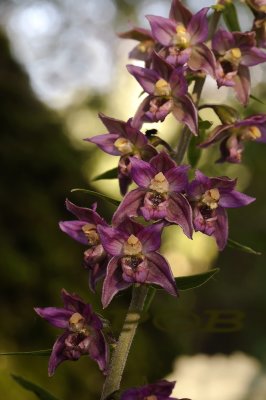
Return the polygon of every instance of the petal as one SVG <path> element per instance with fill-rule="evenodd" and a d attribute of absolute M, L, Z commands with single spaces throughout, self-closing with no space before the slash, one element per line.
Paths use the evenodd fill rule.
<path fill-rule="evenodd" d="M 122 277 L 122 269 L 118 264 L 120 257 L 113 257 L 110 261 L 107 267 L 107 272 L 106 277 L 103 284 L 102 295 L 102 300 L 103 308 L 106 308 L 109 304 L 117 292 L 118 292 L 127 288 L 132 284 L 124 281 Z"/>
<path fill-rule="evenodd" d="M 184 69 L 183 67 L 179 67 L 174 69 L 170 76 L 169 83 L 171 87 L 173 97 L 177 98 L 186 94 L 188 90 L 188 87 L 187 82 L 184 76 Z"/>
<path fill-rule="evenodd" d="M 177 23 L 173 20 L 166 18 L 158 16 L 148 15 L 146 17 L 150 23 L 152 34 L 155 40 L 157 41 L 164 46 L 168 46 L 171 45 L 172 41 L 173 38 L 176 33 L 176 29 Z"/>
<path fill-rule="evenodd" d="M 107 153 L 112 155 L 117 156 L 121 155 L 121 153 L 114 145 L 115 141 L 120 137 L 118 134 L 102 134 L 104 135 L 99 135 L 89 138 L 84 139 L 84 140 L 95 144 L 102 150 Z"/>
<path fill-rule="evenodd" d="M 214 78 L 216 77 L 216 61 L 213 53 L 212 52 L 205 44 L 201 43 L 202 44 L 196 44 L 198 45 L 192 47 L 191 52 L 190 59 L 189 57 L 188 64 L 189 68 L 194 71 L 202 71 L 208 74 Z"/>
<path fill-rule="evenodd" d="M 248 66 L 254 66 L 258 64 L 262 63 L 266 61 L 266 55 L 265 51 L 259 49 L 255 47 L 251 47 L 253 48 L 248 48 L 244 50 L 241 50 L 242 55 L 241 58 L 241 65 Z"/>
<path fill-rule="evenodd" d="M 120 38 L 131 39 L 142 42 L 143 41 L 147 40 L 152 39 L 152 35 L 151 31 L 144 28 L 136 27 L 132 27 L 134 28 L 130 30 L 125 32 L 119 33 L 117 34 Z"/>
<path fill-rule="evenodd" d="M 96 285 L 98 281 L 105 277 L 108 259 L 107 256 L 102 262 L 95 264 L 91 267 L 84 267 L 89 269 L 89 278 L 88 282 L 90 290 L 94 293 L 96 289 Z"/>
<path fill-rule="evenodd" d="M 89 355 L 91 359 L 97 362 L 100 370 L 105 374 L 106 374 L 108 365 L 109 357 L 109 350 L 108 345 L 102 332 L 98 331 L 97 334 L 95 332 L 93 340 L 91 340 L 89 347 Z"/>
<path fill-rule="evenodd" d="M 129 218 L 126 218 L 122 223 L 117 226 L 117 229 L 125 233 L 126 234 L 126 238 L 132 234 L 136 236 L 138 236 L 139 233 L 142 229 L 143 231 L 143 225 L 140 224 Z"/>
<path fill-rule="evenodd" d="M 223 29 L 218 29 L 212 40 L 212 49 L 216 52 L 222 55 L 228 50 L 235 47 L 235 40 L 232 33 Z"/>
<path fill-rule="evenodd" d="M 221 197 L 219 201 L 219 205 L 222 207 L 229 208 L 235 208 L 248 205 L 256 200 L 256 198 L 251 197 L 243 193 L 233 190 L 231 191 L 226 193 L 221 193 Z"/>
<path fill-rule="evenodd" d="M 137 128 L 140 129 L 145 119 L 145 115 L 148 110 L 149 110 L 150 106 L 150 102 L 154 97 L 150 95 L 146 97 L 145 97 L 141 103 L 140 104 L 134 116 L 132 121 L 132 125 Z"/>
<path fill-rule="evenodd" d="M 131 175 L 134 182 L 139 186 L 143 188 L 147 188 L 156 174 L 156 169 L 151 165 L 149 163 L 135 157 L 131 157 L 130 159 L 131 165 Z M 153 157 L 156 158 L 157 156 Z"/>
<path fill-rule="evenodd" d="M 186 198 L 181 194 L 175 193 L 171 193 L 168 200 L 167 215 L 165 219 L 170 222 L 181 226 L 186 236 L 192 238 L 193 229 L 192 216 L 192 210 L 190 205 Z"/>
<path fill-rule="evenodd" d="M 167 62 L 166 61 L 165 59 L 161 57 L 158 53 L 154 52 L 152 57 L 153 65 L 153 69 L 157 72 L 158 76 L 159 77 L 165 79 L 168 83 L 170 75 L 173 71 L 173 66 Z"/>
<path fill-rule="evenodd" d="M 169 17 L 177 22 L 181 22 L 185 27 L 187 26 L 192 17 L 192 13 L 184 6 L 180 0 L 172 0 L 170 12 Z"/>
<path fill-rule="evenodd" d="M 142 87 L 144 91 L 148 93 L 149 94 L 153 94 L 154 90 L 155 84 L 160 78 L 157 73 L 153 70 L 152 70 L 145 68 L 132 65 L 127 65 L 127 69 L 131 75 L 135 76 L 134 77 Z"/>
<path fill-rule="evenodd" d="M 127 237 L 124 233 L 114 228 L 108 227 L 99 226 L 98 231 L 100 236 L 101 242 L 104 248 L 107 253 L 113 256 L 117 256 L 122 254 L 123 246 Z"/>
<path fill-rule="evenodd" d="M 64 354 L 65 344 L 65 339 L 67 338 L 68 334 L 69 333 L 64 333 L 63 335 L 59 336 L 55 343 L 54 344 L 51 355 L 49 360 L 48 369 L 48 374 L 50 377 L 55 374 L 54 373 L 59 364 L 68 359 Z"/>
<path fill-rule="evenodd" d="M 190 40 L 190 44 L 192 45 L 204 42 L 207 39 L 208 35 L 208 23 L 207 16 L 206 16 L 209 9 L 209 7 L 205 7 L 198 12 L 194 15 L 192 17 L 189 23 L 187 28 L 188 32 L 189 33 L 191 38 Z"/>
<path fill-rule="evenodd" d="M 85 308 L 86 310 L 87 315 L 89 311 L 90 315 L 92 312 L 90 305 L 86 304 L 85 303 L 78 295 L 69 293 L 64 289 L 62 289 L 61 294 L 65 308 L 73 312 L 78 312 L 83 315 Z"/>
<path fill-rule="evenodd" d="M 99 117 L 107 129 L 109 133 L 116 134 L 120 136 L 123 136 L 125 131 L 126 123 L 126 122 L 112 118 L 107 116 L 102 113 L 98 113 Z"/>
<path fill-rule="evenodd" d="M 148 141 L 147 137 L 144 134 L 134 127 L 132 127 L 130 122 L 129 120 L 126 126 L 126 130 L 124 136 L 126 138 L 138 148 L 140 148 L 140 150 L 143 146 L 147 145 Z"/>
<path fill-rule="evenodd" d="M 107 225 L 107 224 L 99 215 L 96 211 L 95 212 L 96 207 L 91 209 L 77 206 L 71 202 L 67 199 L 66 198 L 66 202 L 65 202 L 67 210 L 71 212 L 73 214 L 80 220 L 85 221 L 90 223 Z"/>
<path fill-rule="evenodd" d="M 207 147 L 224 139 L 231 134 L 229 130 L 234 127 L 234 124 L 230 124 L 232 125 L 220 125 L 215 128 L 210 134 L 210 135 L 204 142 L 200 143 L 199 147 L 203 148 Z"/>
<path fill-rule="evenodd" d="M 147 253 L 155 251 L 159 249 L 161 244 L 161 237 L 162 231 L 165 225 L 165 224 L 161 222 L 162 223 L 156 223 L 142 229 L 138 235 L 138 239 L 139 239 L 143 247 L 143 250 L 144 254 Z"/>
<path fill-rule="evenodd" d="M 248 104 L 250 93 L 250 73 L 248 67 L 242 66 L 240 65 L 238 70 L 238 74 L 233 78 L 235 84 L 234 89 L 236 93 L 236 95 L 238 99 L 242 104 L 246 106 Z"/>
<path fill-rule="evenodd" d="M 65 309 L 66 308 L 49 307 L 45 307 L 47 308 L 34 308 L 35 312 L 40 316 L 45 319 L 51 324 L 56 327 L 65 329 L 68 328 L 68 322 L 73 313 L 73 311 Z"/>
<path fill-rule="evenodd" d="M 161 152 L 150 160 L 150 165 L 154 168 L 155 172 L 152 178 L 156 175 L 157 172 L 161 172 L 165 173 L 176 166 L 176 164 L 174 160 L 164 151 Z"/>
<path fill-rule="evenodd" d="M 191 99 L 187 96 L 183 96 L 174 100 L 174 104 L 172 112 L 177 121 L 181 122 L 188 126 L 188 127 L 194 135 L 197 135 L 198 127 L 198 117 L 197 110 L 194 104 Z"/>
<path fill-rule="evenodd" d="M 114 226 L 116 226 L 120 224 L 125 219 L 128 217 L 136 217 L 138 214 L 139 207 L 140 207 L 143 201 L 144 195 L 145 197 L 146 190 L 142 189 L 135 189 L 127 194 L 122 201 L 113 216 L 113 217 L 112 221 Z"/>
<path fill-rule="evenodd" d="M 61 221 L 59 224 L 60 229 L 67 234 L 72 238 L 85 245 L 89 244 L 88 243 L 88 240 L 84 233 L 82 229 L 87 223 L 86 221 Z"/>
<path fill-rule="evenodd" d="M 157 252 L 154 252 L 146 254 L 146 258 L 148 262 L 149 267 L 149 271 L 148 275 L 146 279 L 146 283 L 156 284 L 160 286 L 173 296 L 177 296 L 177 290 L 174 278 L 169 265 L 165 258 Z"/>
<path fill-rule="evenodd" d="M 213 235 L 215 237 L 219 250 L 223 250 L 227 243 L 228 235 L 228 218 L 225 209 L 218 207 L 216 211 L 217 221 L 216 219 L 215 228 Z"/>
<path fill-rule="evenodd" d="M 187 189 L 188 181 L 188 175 L 187 177 L 189 167 L 187 166 L 179 166 L 173 168 L 166 172 L 165 176 L 170 186 L 170 191 L 173 192 L 180 192 Z"/>

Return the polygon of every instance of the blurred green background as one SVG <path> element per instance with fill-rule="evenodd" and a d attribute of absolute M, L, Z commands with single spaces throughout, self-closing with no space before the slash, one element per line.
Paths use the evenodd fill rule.
<path fill-rule="evenodd" d="M 62 286 L 71 292 L 76 292 L 93 304 L 96 311 L 101 312 L 100 287 L 95 297 L 88 290 L 86 271 L 82 267 L 83 247 L 60 232 L 57 221 L 73 218 L 65 211 L 64 202 L 66 197 L 83 206 L 90 206 L 94 199 L 83 194 L 69 193 L 73 187 L 89 187 L 119 197 L 117 182 L 100 181 L 92 184 L 91 179 L 97 174 L 115 166 L 118 159 L 101 152 L 80 139 L 105 132 L 97 117 L 99 111 L 120 119 L 126 119 L 133 115 L 137 105 L 140 88 L 126 72 L 127 54 L 135 43 L 116 39 L 115 32 L 128 30 L 128 20 L 144 25 L 144 14 L 159 14 L 167 16 L 170 1 L 86 0 L 80 2 L 35 0 L 5 1 L 0 3 L 0 20 L 2 28 L 0 35 L 0 114 L 1 144 L 0 148 L 1 178 L 1 231 L 0 351 L 24 351 L 50 348 L 58 332 L 34 314 L 33 306 L 60 306 L 60 291 Z M 265 146 L 250 142 L 246 148 L 242 166 L 213 165 L 218 153 L 217 148 L 203 151 L 198 167 L 210 175 L 239 176 L 239 188 L 258 199 L 252 206 L 230 212 L 230 237 L 264 253 L 259 257 L 227 248 L 219 255 L 213 240 L 198 233 L 192 242 L 185 238 L 177 227 L 171 228 L 166 232 L 163 250 L 177 276 L 205 271 L 212 267 L 219 267 L 221 271 L 216 278 L 201 288 L 182 293 L 178 300 L 158 291 L 152 306 L 141 325 L 130 355 L 123 384 L 126 387 L 154 381 L 171 373 L 174 360 L 180 355 L 208 354 L 244 352 L 260 361 L 261 374 L 266 366 L 265 318 L 266 300 L 264 284 L 266 280 L 265 259 L 266 246 L 265 167 Z M 47 357 L 1 357 L 0 358 L 0 379 L 1 399 L 35 399 L 34 395 L 17 386 L 10 377 L 10 373 L 20 375 L 45 387 L 60 399 L 98 400 L 103 379 L 95 363 L 84 357 L 77 363 L 62 363 L 53 378 L 47 378 Z M 114 334 L 118 334 L 129 302 L 129 291 L 114 300 L 104 315 L 112 321 Z M 207 101 L 231 103 L 237 105 L 231 92 L 222 88 L 217 92 L 215 82 L 209 80 L 203 94 Z M 158 126 L 160 134 L 174 145 L 178 140 L 179 127 L 170 116 L 166 123 Z M 263 81 L 263 69 L 257 66 L 253 71 L 253 94 L 266 102 L 266 87 Z M 265 106 L 252 100 L 245 114 L 265 112 Z M 98 210 L 110 221 L 113 207 L 101 202 Z M 225 312 L 224 332 L 210 321 Z M 250 15 L 244 12 L 241 21 L 243 30 L 249 29 Z M 216 121 L 211 113 L 201 116 Z M 207 0 L 200 5 L 211 5 Z M 242 400 L 253 400 L 252 395 Z M 239 318 L 239 325 L 233 321 Z"/>

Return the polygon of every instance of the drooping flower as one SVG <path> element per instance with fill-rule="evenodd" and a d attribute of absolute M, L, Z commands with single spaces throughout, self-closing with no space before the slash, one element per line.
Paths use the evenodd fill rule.
<path fill-rule="evenodd" d="M 107 153 L 116 156 L 120 156 L 120 159 L 118 167 L 118 175 L 121 193 L 125 194 L 131 181 L 130 176 L 130 164 L 129 157 L 132 156 L 148 160 L 152 157 L 157 154 L 156 149 L 148 143 L 148 139 L 145 135 L 132 125 L 131 118 L 126 122 L 105 116 L 103 113 L 98 115 L 108 130 L 108 134 L 98 135 L 84 140 L 95 144 L 102 150 Z"/>
<path fill-rule="evenodd" d="M 89 355 L 90 358 L 97 362 L 100 369 L 103 373 L 106 373 L 109 357 L 109 349 L 103 331 L 103 323 L 99 316 L 93 312 L 91 305 L 86 303 L 77 295 L 68 293 L 66 290 L 62 289 L 62 296 L 64 307 L 60 308 L 55 307 L 35 308 L 36 313 L 54 326 L 58 328 L 64 329 L 63 334 L 58 337 L 53 347 L 49 362 L 48 369 L 49 376 L 53 375 L 58 365 L 67 360 L 77 361 L 83 355 Z"/>
<path fill-rule="evenodd" d="M 192 71 L 200 71 L 215 77 L 215 73 L 216 63 L 215 58 L 212 52 L 203 42 L 207 40 L 208 34 L 208 21 L 207 17 L 208 7 L 202 9 L 194 15 L 184 6 L 180 0 L 173 0 L 170 11 L 169 18 L 151 15 L 147 16 L 151 27 L 152 34 L 155 40 L 163 46 L 163 49 L 159 52 L 169 63 L 175 66 L 187 64 Z"/>
<path fill-rule="evenodd" d="M 136 79 L 148 95 L 141 103 L 137 112 L 133 119 L 134 126 L 141 126 L 143 122 L 151 122 L 164 121 L 167 115 L 172 112 L 177 121 L 185 124 L 196 136 L 198 128 L 198 121 L 197 110 L 194 104 L 188 94 L 188 86 L 184 75 L 184 71 L 182 67 L 176 68 L 173 67 L 158 55 L 154 53 L 153 58 L 152 69 L 144 68 L 132 65 L 127 66 L 128 70 Z"/>
<path fill-rule="evenodd" d="M 157 284 L 173 295 L 177 294 L 175 282 L 169 265 L 163 256 L 156 251 L 160 248 L 161 238 L 161 234 L 164 224 L 158 223 L 145 227 L 129 219 L 125 219 L 117 228 L 100 226 L 99 231 L 102 243 L 106 252 L 112 256 L 107 267 L 107 271 L 103 286 L 102 299 L 103 308 L 107 307 L 116 293 L 127 288 L 133 284 Z"/>
<path fill-rule="evenodd" d="M 170 397 L 176 382 L 169 382 L 165 380 L 161 380 L 153 384 L 149 384 L 138 388 L 132 388 L 127 390 L 122 393 L 121 400 L 179 400 L 176 398 Z M 190 400 L 188 399 L 179 399 L 182 400 Z"/>
<path fill-rule="evenodd" d="M 103 219 L 96 211 L 96 205 L 93 205 L 92 209 L 79 207 L 67 200 L 66 201 L 66 208 L 79 219 L 78 220 L 68 221 L 63 221 L 59 223 L 60 229 L 74 239 L 79 242 L 87 246 L 88 248 L 84 253 L 84 266 L 89 272 L 89 286 L 92 291 L 95 291 L 95 284 L 105 275 L 108 258 L 101 243 L 98 231 L 98 226 L 107 226 L 107 223 Z"/>
<path fill-rule="evenodd" d="M 255 32 L 248 32 L 244 33 L 238 32 L 229 32 L 223 29 L 219 29 L 214 36 L 212 43 L 212 47 L 217 59 L 217 81 L 218 87 L 225 86 L 231 86 L 235 91 L 237 98 L 242 104 L 247 105 L 250 94 L 250 76 L 249 67 L 259 64 L 266 61 L 266 53 L 262 50 L 256 47 L 256 36 Z"/>
<path fill-rule="evenodd" d="M 199 231 L 214 237 L 220 250 L 223 250 L 226 245 L 228 237 L 228 219 L 226 209 L 229 208 L 235 208 L 247 205 L 255 201 L 255 198 L 246 195 L 235 190 L 236 180 L 230 179 L 227 177 L 215 177 L 209 178 L 199 171 L 196 171 L 195 179 L 189 185 L 187 193 L 188 194 L 188 198 L 193 210 L 193 221 L 195 231 Z"/>
<path fill-rule="evenodd" d="M 192 214 L 190 205 L 184 195 L 188 185 L 187 166 L 177 166 L 175 162 L 164 152 L 162 152 L 151 159 L 150 163 L 136 159 L 131 159 L 132 167 L 131 173 L 133 181 L 140 187 L 127 194 L 113 216 L 113 222 L 116 226 L 127 217 L 143 216 L 146 221 L 163 219 L 169 223 L 180 225 L 187 236 L 191 238 L 193 229 L 192 222 Z"/>
<path fill-rule="evenodd" d="M 204 148 L 218 142 L 221 142 L 220 146 L 221 156 L 216 162 L 223 162 L 240 163 L 241 161 L 245 143 L 249 141 L 257 141 L 266 143 L 266 114 L 260 114 L 248 117 L 243 120 L 235 122 L 231 124 L 224 124 L 216 127 L 209 138 L 200 144 L 200 147 Z"/>

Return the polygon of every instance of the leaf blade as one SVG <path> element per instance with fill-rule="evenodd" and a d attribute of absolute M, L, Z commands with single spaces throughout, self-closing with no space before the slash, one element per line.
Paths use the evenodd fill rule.
<path fill-rule="evenodd" d="M 50 356 L 52 349 L 48 349 L 44 350 L 29 351 L 19 352 L 0 352 L 0 356 L 36 356 Z"/>
<path fill-rule="evenodd" d="M 236 31 L 240 32 L 241 30 L 236 9 L 234 4 L 232 3 L 225 5 L 225 7 L 223 13 L 223 18 L 227 27 L 230 31 Z"/>
<path fill-rule="evenodd" d="M 114 168 L 109 170 L 105 172 L 98 175 L 92 179 L 92 181 L 96 181 L 106 179 L 117 179 L 118 173 L 118 168 L 116 167 Z"/>
<path fill-rule="evenodd" d="M 116 206 L 118 206 L 120 203 L 120 201 L 112 198 L 108 196 L 98 192 L 87 189 L 75 188 L 76 189 L 72 189 L 71 192 L 82 192 L 88 194 L 90 194 L 96 197 L 98 197 Z"/>
<path fill-rule="evenodd" d="M 228 239 L 228 247 L 237 249 L 237 250 L 251 254 L 256 255 L 262 255 L 262 253 L 255 250 L 248 246 L 244 245 L 241 244 L 231 239 Z"/>
<path fill-rule="evenodd" d="M 175 281 L 178 289 L 182 291 L 183 290 L 189 290 L 201 286 L 211 279 L 215 274 L 219 272 L 219 271 L 218 267 L 209 271 L 199 274 L 187 276 L 184 276 L 175 278 Z"/>
<path fill-rule="evenodd" d="M 34 393 L 40 400 L 58 400 L 58 398 L 57 398 L 47 391 L 39 386 L 27 380 L 22 377 L 12 374 L 11 375 L 12 377 L 16 382 L 18 384 L 25 389 L 29 391 Z"/>

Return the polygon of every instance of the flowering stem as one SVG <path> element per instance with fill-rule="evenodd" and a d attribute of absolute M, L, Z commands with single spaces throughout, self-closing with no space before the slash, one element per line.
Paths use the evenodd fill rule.
<path fill-rule="evenodd" d="M 109 370 L 103 389 L 102 393 L 101 400 L 110 399 L 113 397 L 109 397 L 115 392 L 119 390 L 123 373 L 132 342 L 140 319 L 147 293 L 148 289 L 146 285 L 135 285 L 133 288 L 131 301 L 120 336 L 112 357 Z"/>

